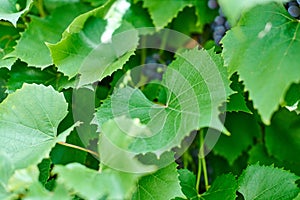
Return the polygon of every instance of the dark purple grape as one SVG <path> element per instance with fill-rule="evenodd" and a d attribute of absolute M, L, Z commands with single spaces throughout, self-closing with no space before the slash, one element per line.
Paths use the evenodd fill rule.
<path fill-rule="evenodd" d="M 231 27 L 228 21 L 226 21 L 224 25 L 227 31 L 228 30 L 231 28 Z"/>
<path fill-rule="evenodd" d="M 208 7 L 211 9 L 216 9 L 218 6 L 217 0 L 209 0 L 208 3 Z"/>
<path fill-rule="evenodd" d="M 215 24 L 218 25 L 223 25 L 225 22 L 225 18 L 221 16 L 217 16 L 214 20 Z"/>
<path fill-rule="evenodd" d="M 224 35 L 224 34 L 226 31 L 225 27 L 222 25 L 220 26 L 216 26 L 214 32 L 219 35 Z"/>
<path fill-rule="evenodd" d="M 213 34 L 213 38 L 216 44 L 220 44 L 220 42 L 223 37 L 223 35 Z"/>
<path fill-rule="evenodd" d="M 293 6 L 298 6 L 297 2 L 295 1 L 290 1 L 292 2 L 288 2 L 287 5 L 288 7 Z"/>
<path fill-rule="evenodd" d="M 221 8 L 220 7 L 218 11 L 220 16 L 225 17 L 225 16 Z"/>
<path fill-rule="evenodd" d="M 291 5 L 288 9 L 288 11 L 291 16 L 296 18 L 300 16 L 300 8 L 297 6 L 292 5 L 292 7 Z"/>

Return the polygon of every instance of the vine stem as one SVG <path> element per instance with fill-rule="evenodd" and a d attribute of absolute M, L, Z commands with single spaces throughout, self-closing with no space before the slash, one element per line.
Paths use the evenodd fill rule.
<path fill-rule="evenodd" d="M 197 176 L 196 185 L 196 189 L 199 195 L 199 189 L 201 176 L 201 172 L 202 168 L 200 158 L 198 155 L 198 169 Z"/>
<path fill-rule="evenodd" d="M 95 152 L 85 148 L 75 145 L 63 142 L 58 142 L 58 144 L 69 147 L 83 151 L 91 154 L 97 157 L 98 158 L 100 157 L 98 153 Z"/>
<path fill-rule="evenodd" d="M 43 4 L 43 0 L 36 0 L 36 6 L 38 10 L 41 17 L 43 18 L 47 16 L 47 15 L 44 9 Z"/>
<path fill-rule="evenodd" d="M 203 137 L 204 133 L 202 129 L 200 131 L 200 145 L 199 154 L 203 168 L 203 172 L 204 176 L 205 187 L 206 191 L 209 189 L 208 176 L 206 165 L 206 162 L 204 152 L 204 141 Z"/>
<path fill-rule="evenodd" d="M 198 171 L 197 175 L 196 188 L 199 194 L 199 190 L 201 175 L 202 170 L 203 172 L 205 185 L 205 190 L 207 191 L 209 189 L 208 176 L 206 165 L 206 162 L 204 154 L 204 141 L 203 137 L 204 133 L 202 128 L 199 132 L 199 144 L 198 161 Z M 202 169 L 203 167 L 203 170 Z"/>

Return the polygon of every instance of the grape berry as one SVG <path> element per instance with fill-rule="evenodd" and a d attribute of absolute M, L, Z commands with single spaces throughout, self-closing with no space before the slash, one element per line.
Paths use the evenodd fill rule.
<path fill-rule="evenodd" d="M 291 1 L 285 4 L 285 6 L 288 12 L 291 16 L 295 18 L 300 19 L 300 7 L 299 9 L 300 4 L 300 0 L 295 0 Z"/>
<path fill-rule="evenodd" d="M 146 62 L 142 70 L 143 75 L 147 77 L 150 80 L 162 80 L 162 76 L 164 71 L 165 71 L 166 66 L 162 64 L 161 65 L 159 61 L 160 59 L 160 55 L 155 53 L 151 56 L 149 56 L 146 58 Z"/>
<path fill-rule="evenodd" d="M 219 15 L 215 17 L 214 21 L 211 26 L 211 27 L 213 31 L 213 38 L 216 44 L 219 45 L 221 40 L 225 34 L 227 30 L 231 29 L 230 28 L 230 25 L 221 9 L 218 4 L 217 0 L 209 0 L 208 3 L 208 7 L 211 9 L 215 9 L 219 8 Z"/>

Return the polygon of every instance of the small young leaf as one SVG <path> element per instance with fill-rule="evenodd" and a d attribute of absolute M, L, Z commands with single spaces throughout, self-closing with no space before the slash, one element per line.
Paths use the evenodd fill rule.
<path fill-rule="evenodd" d="M 184 197 L 184 195 L 182 194 L 178 178 L 178 174 L 176 169 L 177 165 L 176 163 L 173 163 L 163 168 L 152 174 L 145 176 L 140 179 L 138 183 L 137 190 L 134 194 L 132 200 L 151 200 L 153 199 L 158 200 L 162 200 L 171 199 L 177 197 Z"/>
<path fill-rule="evenodd" d="M 180 169 L 179 171 L 178 169 L 180 183 L 181 189 L 184 194 L 188 199 L 193 200 L 193 199 L 196 200 L 198 199 L 198 193 L 196 187 L 196 177 L 193 173 L 186 169 Z"/>
<path fill-rule="evenodd" d="M 233 174 L 226 174 L 220 176 L 215 179 L 208 191 L 202 194 L 199 199 L 202 200 L 216 200 L 220 199 L 225 200 L 235 200 L 236 198 L 236 192 L 238 187 L 237 182 Z"/>

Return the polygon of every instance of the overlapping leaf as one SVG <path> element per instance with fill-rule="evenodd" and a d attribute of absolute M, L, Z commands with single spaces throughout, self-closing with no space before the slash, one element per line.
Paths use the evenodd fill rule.
<path fill-rule="evenodd" d="M 252 115 L 241 112 L 237 113 L 236 111 L 232 113 L 227 113 L 226 115 L 225 124 L 226 128 L 230 131 L 231 135 L 229 137 L 227 136 L 221 135 L 213 150 L 215 153 L 221 155 L 226 158 L 231 165 L 247 148 L 253 144 L 254 138 L 260 136 L 260 128 L 258 124 Z"/>
<path fill-rule="evenodd" d="M 176 169 L 177 166 L 176 163 L 173 163 L 163 168 L 162 168 L 153 174 L 148 175 L 141 178 L 138 183 L 137 187 L 137 191 L 134 194 L 132 199 L 135 200 L 150 200 L 154 199 L 159 200 L 172 199 L 176 197 L 182 197 L 184 196 L 181 191 L 179 182 L 178 177 L 178 173 Z"/>
<path fill-rule="evenodd" d="M 136 174 L 132 174 L 118 171 L 108 168 L 101 171 L 101 172 L 90 169 L 80 164 L 76 163 L 72 163 L 65 166 L 55 166 L 54 172 L 58 174 L 58 182 L 62 184 L 66 185 L 66 187 L 74 191 L 78 195 L 83 198 L 91 200 L 95 200 L 100 199 L 106 197 L 109 199 L 128 199 L 132 194 L 134 192 L 136 183 L 140 175 Z M 76 176 L 73 175 L 76 174 Z"/>
<path fill-rule="evenodd" d="M 173 18 L 177 16 L 177 14 L 181 11 L 187 6 L 191 6 L 192 4 L 188 1 L 182 0 L 178 0 L 176 1 L 170 0 L 156 1 L 150 0 L 143 0 L 143 6 L 149 10 L 149 13 L 152 19 L 154 24 L 157 29 L 161 29 L 165 27 L 167 24 L 171 22 Z"/>
<path fill-rule="evenodd" d="M 243 16 L 238 26 L 229 31 L 223 40 L 224 49 L 223 54 L 226 63 L 229 67 L 230 74 L 237 71 L 244 82 L 246 88 L 249 92 L 250 97 L 253 101 L 254 105 L 259 111 L 265 123 L 269 123 L 272 113 L 276 110 L 279 103 L 283 103 L 284 96 L 290 85 L 294 82 L 299 82 L 300 78 L 300 71 L 297 53 L 300 47 L 300 36 L 299 28 L 300 24 L 298 20 L 291 19 L 282 4 L 273 3 L 259 6 L 251 10 Z"/>
<path fill-rule="evenodd" d="M 275 113 L 271 121 L 271 125 L 266 128 L 266 136 L 265 134 L 266 146 L 269 153 L 275 157 L 280 160 L 294 162 L 300 164 L 298 157 L 300 153 L 300 116 L 295 113 L 296 112 L 291 112 L 286 109 L 282 109 Z M 281 148 L 283 147 L 289 147 L 287 148 Z"/>
<path fill-rule="evenodd" d="M 0 3 L 0 20 L 6 20 L 11 22 L 12 24 L 16 26 L 18 20 L 22 14 L 28 11 L 30 7 L 33 0 L 26 0 L 26 7 L 22 10 L 18 10 L 18 9 L 17 5 L 21 5 L 17 4 L 18 1 L 19 0 L 2 0 Z"/>
<path fill-rule="evenodd" d="M 226 81 L 226 73 L 223 67 L 221 58 L 210 51 L 193 49 L 182 54 L 170 65 L 164 77 L 163 84 L 167 91 L 167 99 L 164 105 L 155 104 L 151 102 L 144 96 L 140 90 L 128 87 L 117 90 L 115 94 L 101 106 L 97 113 L 100 130 L 104 121 L 124 115 L 133 118 L 138 118 L 149 127 L 151 133 L 144 137 L 136 137 L 130 147 L 133 152 L 154 152 L 159 155 L 175 146 L 180 145 L 181 140 L 193 130 L 208 126 L 213 127 L 219 130 L 223 130 L 223 126 L 218 117 L 219 112 L 218 108 L 221 103 L 225 101 L 230 92 L 228 79 Z"/>
<path fill-rule="evenodd" d="M 184 194 L 188 199 L 193 200 L 198 200 L 198 192 L 196 188 L 196 177 L 193 173 L 186 169 L 181 169 L 177 172 L 179 173 L 179 177 L 181 189 Z"/>
<path fill-rule="evenodd" d="M 238 189 L 238 185 L 234 175 L 230 174 L 224 174 L 226 175 L 222 175 L 216 178 L 209 189 L 209 190 L 202 194 L 199 199 L 202 200 L 216 200 L 220 199 L 229 200 L 235 200 L 236 198 L 236 190 Z"/>
<path fill-rule="evenodd" d="M 14 51 L 7 55 L 6 57 L 14 57 L 19 58 L 30 66 L 38 67 L 42 69 L 52 64 L 52 60 L 50 54 L 50 52 L 45 43 L 47 42 L 54 43 L 58 42 L 61 38 L 62 33 L 77 15 L 86 11 L 87 7 L 82 4 L 71 4 L 55 9 L 50 15 L 45 18 L 40 18 L 36 16 L 31 16 L 31 21 L 28 26 L 24 33 L 21 34 L 21 37 L 17 44 Z M 63 12 L 63 17 L 61 16 Z"/>
<path fill-rule="evenodd" d="M 111 25 L 110 21 L 106 20 L 107 7 L 111 4 L 101 7 L 82 15 L 75 19 L 64 34 L 63 39 L 56 44 L 48 44 L 50 49 L 54 64 L 56 64 L 59 70 L 69 77 L 73 77 L 80 74 L 79 86 L 85 85 L 101 79 L 119 69 L 125 64 L 131 55 L 133 55 L 138 43 L 138 33 L 131 25 L 124 23 L 118 29 L 113 30 L 115 35 L 109 36 L 107 31 Z M 103 37 L 104 34 L 108 35 L 107 42 Z"/>
<path fill-rule="evenodd" d="M 0 48 L 0 68 L 6 67 L 6 68 L 10 69 L 10 68 L 13 64 L 15 62 L 16 58 L 8 58 L 4 59 L 5 56 L 9 53 L 13 51 L 13 47 L 16 45 L 16 41 L 20 36 L 18 31 L 16 27 L 10 26 L 0 25 Z"/>
<path fill-rule="evenodd" d="M 66 115 L 67 113 L 67 104 L 64 99 L 63 95 L 53 90 L 53 88 L 35 84 L 33 85 L 25 85 L 19 90 L 9 95 L 0 105 L 0 150 L 9 154 L 16 168 L 23 168 L 32 164 L 36 164 L 42 160 L 42 158 L 47 157 L 52 147 L 59 141 L 65 141 L 66 137 L 70 133 L 74 126 L 57 136 L 57 129 L 59 124 Z"/>
<path fill-rule="evenodd" d="M 218 2 L 221 6 L 223 11 L 228 19 L 231 23 L 231 24 L 235 24 L 239 19 L 241 17 L 242 13 L 247 11 L 253 7 L 254 7 L 260 4 L 266 4 L 272 2 L 277 2 L 282 3 L 287 1 L 285 0 L 263 0 L 265 1 L 257 0 L 246 1 L 234 0 L 218 0 Z"/>

